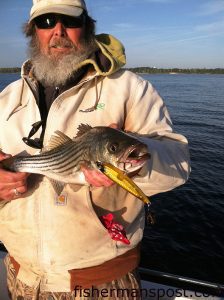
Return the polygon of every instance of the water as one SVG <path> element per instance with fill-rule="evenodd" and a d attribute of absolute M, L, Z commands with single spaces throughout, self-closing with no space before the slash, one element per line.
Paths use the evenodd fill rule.
<path fill-rule="evenodd" d="M 0 73 L 0 92 L 2 91 L 4 87 L 5 87 L 10 83 L 20 78 L 20 74 L 18 73 L 14 73 L 8 74 Z"/>
<path fill-rule="evenodd" d="M 223 120 L 224 110 L 224 75 L 170 75 L 144 75 L 146 79 L 153 83 L 164 99 L 169 110 L 176 131 L 185 135 L 189 141 L 192 167 L 192 171 L 188 183 L 172 191 L 152 197 L 153 207 L 157 221 L 154 226 L 146 228 L 143 243 L 143 254 L 141 264 L 149 268 L 210 281 L 224 283 L 224 225 L 222 221 L 224 213 L 224 186 L 223 181 L 224 171 L 223 156 L 224 148 L 224 124 Z"/>
<path fill-rule="evenodd" d="M 189 181 L 184 185 L 172 191 L 152 197 L 152 208 L 156 217 L 155 225 L 146 227 L 142 247 L 142 256 L 141 265 L 153 269 L 209 281 L 218 282 L 224 284 L 224 226 L 223 222 L 224 214 L 224 185 L 223 181 L 224 173 L 223 161 L 224 139 L 224 125 L 223 121 L 224 109 L 224 75 L 172 75 L 160 74 L 158 75 L 144 75 L 143 77 L 153 83 L 164 99 L 169 110 L 176 131 L 185 135 L 189 140 L 192 165 L 192 171 Z M 0 74 L 0 90 L 10 82 L 19 78 L 19 74 Z"/>

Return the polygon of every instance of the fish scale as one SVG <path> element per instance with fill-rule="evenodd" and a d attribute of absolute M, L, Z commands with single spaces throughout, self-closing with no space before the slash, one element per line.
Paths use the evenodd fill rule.
<path fill-rule="evenodd" d="M 82 158 L 83 149 L 79 147 L 74 147 L 74 145 L 68 150 L 70 151 L 64 152 L 63 149 L 59 149 L 53 153 L 44 157 L 45 156 L 38 155 L 35 157 L 31 158 L 29 157 L 25 159 L 25 158 L 21 161 L 19 158 L 14 160 L 14 168 L 17 170 L 25 172 L 29 172 L 30 166 L 33 170 L 37 168 L 37 174 L 39 169 L 40 172 L 46 172 L 44 171 L 52 170 L 56 171 L 60 173 L 62 168 L 69 165 L 71 169 L 78 165 L 78 161 Z M 34 163 L 35 159 L 36 161 L 34 165 Z M 59 154 L 61 155 L 56 155 Z"/>

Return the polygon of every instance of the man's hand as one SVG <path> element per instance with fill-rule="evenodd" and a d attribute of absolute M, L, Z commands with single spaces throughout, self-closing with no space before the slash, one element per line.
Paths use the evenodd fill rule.
<path fill-rule="evenodd" d="M 99 171 L 97 170 L 92 169 L 82 166 L 81 169 L 82 172 L 84 173 L 85 179 L 88 183 L 95 187 L 100 187 L 104 186 L 107 187 L 111 186 L 114 182 L 109 179 L 109 178 Z"/>
<path fill-rule="evenodd" d="M 30 174 L 19 172 L 13 172 L 7 171 L 2 168 L 0 163 L 0 201 L 3 200 L 11 201 L 21 197 L 21 194 L 25 193 L 27 190 L 27 178 Z M 11 157 L 11 155 L 6 154 L 1 151 L 0 152 L 0 162 L 7 158 Z"/>
<path fill-rule="evenodd" d="M 85 180 L 90 184 L 93 186 L 97 187 L 101 187 L 103 186 L 108 187 L 114 184 L 115 183 L 102 173 L 100 171 L 92 169 L 82 166 L 81 169 L 85 177 Z M 117 129 L 118 127 L 118 125 L 114 123 L 113 123 L 109 125 L 109 127 Z"/>

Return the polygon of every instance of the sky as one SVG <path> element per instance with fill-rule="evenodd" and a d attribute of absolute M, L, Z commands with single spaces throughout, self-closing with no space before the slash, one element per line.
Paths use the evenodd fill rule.
<path fill-rule="evenodd" d="M 224 68 L 224 0 L 85 0 L 90 14 L 96 21 L 96 33 L 109 33 L 113 35 L 121 41 L 125 47 L 127 59 L 127 67 L 138 67 L 142 66 L 162 68 Z M 28 20 L 29 16 L 29 12 L 32 4 L 32 0 L 1 0 L 0 13 L 0 67 L 19 67 L 27 57 L 27 41 L 22 32 L 22 24 Z"/>

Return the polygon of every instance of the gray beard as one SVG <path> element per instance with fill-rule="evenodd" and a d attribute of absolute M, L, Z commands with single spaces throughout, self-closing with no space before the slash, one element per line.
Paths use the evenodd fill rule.
<path fill-rule="evenodd" d="M 93 38 L 89 41 L 81 44 L 81 49 L 78 49 L 74 46 L 71 53 L 65 55 L 61 55 L 57 57 L 52 56 L 41 53 L 39 43 L 34 36 L 30 44 L 29 51 L 33 67 L 34 76 L 39 82 L 45 86 L 58 86 L 63 85 L 77 74 L 79 74 L 78 71 L 77 66 L 82 62 L 88 58 L 97 50 L 97 46 Z"/>

